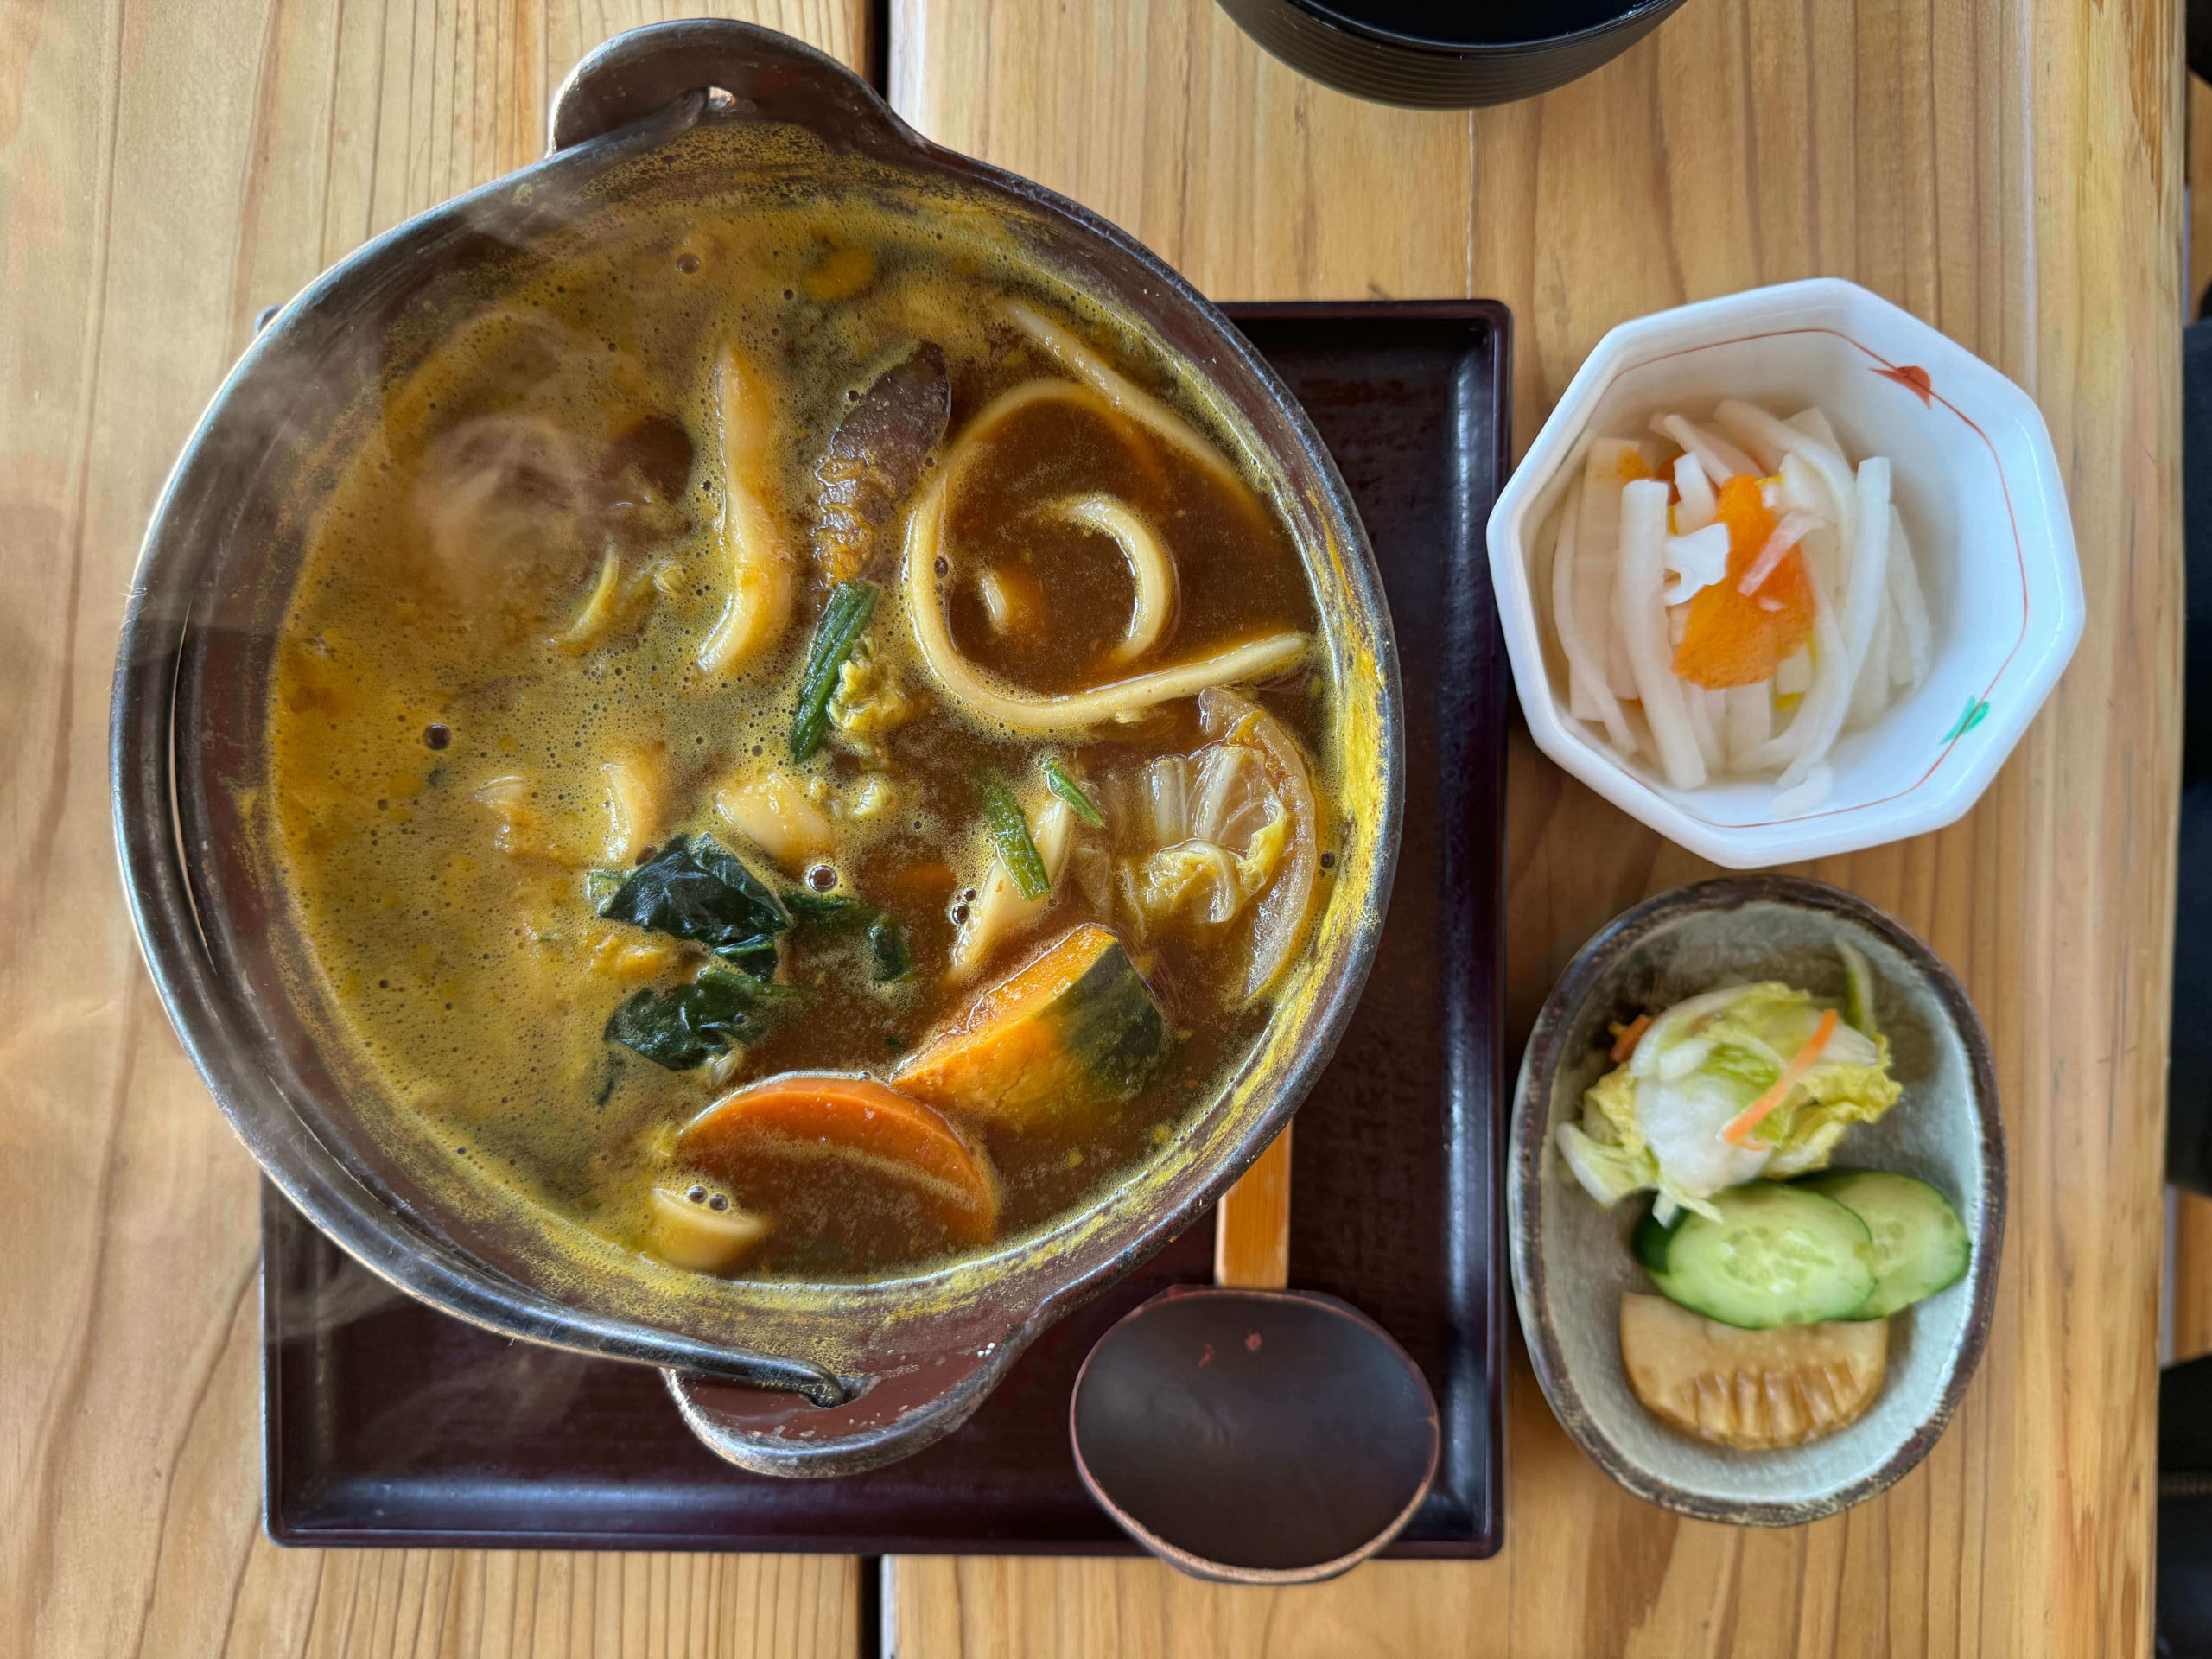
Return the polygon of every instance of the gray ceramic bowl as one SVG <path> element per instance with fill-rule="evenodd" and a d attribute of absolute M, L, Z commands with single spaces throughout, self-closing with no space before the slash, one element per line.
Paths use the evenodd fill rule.
<path fill-rule="evenodd" d="M 1763 876 L 1717 880 L 1666 893 L 1624 913 L 1584 946 L 1547 1000 L 1523 1056 L 1510 1135 L 1510 1230 L 1516 1296 L 1534 1369 L 1555 1414 L 1575 1441 L 1624 1486 L 1649 1501 L 1695 1517 L 1745 1524 L 1794 1525 L 1821 1518 L 1872 1497 L 1910 1471 L 1941 1435 L 1982 1351 L 1992 1316 L 2006 1197 L 2004 1136 L 1986 1038 L 1957 980 L 1921 940 L 1872 906 L 1834 887 L 1797 878 Z M 1853 1128 L 1837 1151 L 1837 1166 L 1894 1170 L 1926 1179 L 1953 1200 L 1974 1243 L 1972 1265 L 1963 1280 L 1892 1319 L 1888 1376 L 1867 1414 L 1840 1433 L 1795 1448 L 1754 1453 L 1712 1446 L 1670 1429 L 1634 1398 L 1621 1363 L 1617 1321 L 1622 1294 L 1652 1288 L 1626 1242 L 1642 1201 L 1601 1209 L 1579 1186 L 1553 1145 L 1554 1129 L 1609 1065 L 1607 1022 L 1657 1010 L 1726 978 L 1778 978 L 1822 995 L 1841 994 L 1838 938 L 1857 945 L 1875 970 L 1878 1017 L 1891 1039 L 1903 1097 L 1878 1122 Z"/>

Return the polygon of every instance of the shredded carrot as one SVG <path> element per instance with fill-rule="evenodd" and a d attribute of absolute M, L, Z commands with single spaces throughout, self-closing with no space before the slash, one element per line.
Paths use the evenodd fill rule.
<path fill-rule="evenodd" d="M 1653 1023 L 1651 1015 L 1644 1013 L 1625 1026 L 1617 1022 L 1609 1023 L 1609 1028 L 1616 1038 L 1609 1053 L 1611 1060 L 1616 1065 L 1624 1064 L 1631 1058 L 1642 1037 Z"/>
<path fill-rule="evenodd" d="M 1738 584 L 1776 529 L 1777 518 L 1762 499 L 1759 479 L 1740 474 L 1726 480 L 1717 494 L 1718 519 L 1729 526 L 1730 549 L 1726 578 L 1703 588 L 1689 600 L 1682 639 L 1674 653 L 1673 670 L 1679 677 L 1710 690 L 1751 685 L 1770 679 L 1780 664 L 1811 638 L 1815 602 L 1799 547 L 1785 553 L 1754 596 L 1743 594 Z"/>
<path fill-rule="evenodd" d="M 1751 1132 L 1783 1103 L 1821 1054 L 1839 1026 L 1839 1015 L 1834 1009 L 1825 1010 L 1813 1035 L 1784 1067 L 1777 1080 L 1723 1130 L 1723 1137 L 1732 1144 L 1748 1148 L 1765 1144 L 1751 1140 Z"/>
<path fill-rule="evenodd" d="M 1617 474 L 1623 482 L 1647 480 L 1655 476 L 1639 450 L 1630 447 L 1622 452 L 1617 463 Z"/>

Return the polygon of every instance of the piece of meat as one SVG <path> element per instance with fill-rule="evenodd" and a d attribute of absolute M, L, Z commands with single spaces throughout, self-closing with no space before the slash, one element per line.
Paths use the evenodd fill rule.
<path fill-rule="evenodd" d="M 607 445 L 588 493 L 605 532 L 626 548 L 644 548 L 675 538 L 689 528 L 685 492 L 694 461 L 694 444 L 683 425 L 669 416 L 652 413 L 638 420 Z"/>
<path fill-rule="evenodd" d="M 827 582 L 842 582 L 857 576 L 872 559 L 880 533 L 913 491 L 929 454 L 944 438 L 950 412 L 950 389 L 944 353 L 935 343 L 924 341 L 880 375 L 840 423 L 815 474 L 822 486 L 814 540 L 817 567 Z"/>

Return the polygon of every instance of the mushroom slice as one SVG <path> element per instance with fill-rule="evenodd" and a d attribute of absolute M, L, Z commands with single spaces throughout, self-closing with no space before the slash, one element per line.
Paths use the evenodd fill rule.
<path fill-rule="evenodd" d="M 648 1236 L 652 1249 L 671 1265 L 690 1271 L 713 1273 L 728 1269 L 766 1240 L 774 1230 L 771 1219 L 738 1205 L 727 1192 L 702 1182 L 655 1187 L 648 1198 Z"/>
<path fill-rule="evenodd" d="M 778 771 L 722 788 L 715 797 L 718 813 L 738 832 L 785 869 L 795 872 L 829 855 L 834 844 L 834 829 L 828 817 L 795 779 Z"/>
<path fill-rule="evenodd" d="M 746 666 L 779 640 L 790 623 L 795 590 L 791 553 L 769 502 L 774 396 L 764 376 L 734 347 L 726 353 L 718 371 L 716 390 L 720 416 L 722 503 L 719 532 L 726 559 L 728 592 L 723 613 L 701 648 L 697 662 L 711 676 L 726 676 Z"/>
<path fill-rule="evenodd" d="M 665 826 L 670 791 L 666 746 L 657 741 L 632 747 L 602 765 L 610 830 L 604 848 L 604 858 L 617 867 L 628 865 L 660 837 Z"/>
<path fill-rule="evenodd" d="M 1845 1321 L 1751 1331 L 1711 1321 L 1661 1296 L 1627 1294 L 1622 1300 L 1619 1320 L 1623 1363 L 1637 1399 L 1667 1423 L 1699 1439 L 1748 1451 L 1794 1446 L 1833 1433 L 1860 1418 L 1880 1389 L 1886 1367 L 1888 1320 Z"/>

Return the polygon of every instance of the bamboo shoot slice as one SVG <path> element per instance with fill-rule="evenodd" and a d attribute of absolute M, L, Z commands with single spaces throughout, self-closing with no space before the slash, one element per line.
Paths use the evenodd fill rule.
<path fill-rule="evenodd" d="M 1886 1372 L 1887 1320 L 1844 1321 L 1751 1331 L 1720 1325 L 1656 1295 L 1623 1296 L 1619 1319 L 1623 1363 L 1637 1399 L 1669 1425 L 1703 1440 L 1745 1450 L 1768 1450 L 1802 1444 L 1837 1432 L 1861 1417 L 1878 1394 Z"/>

